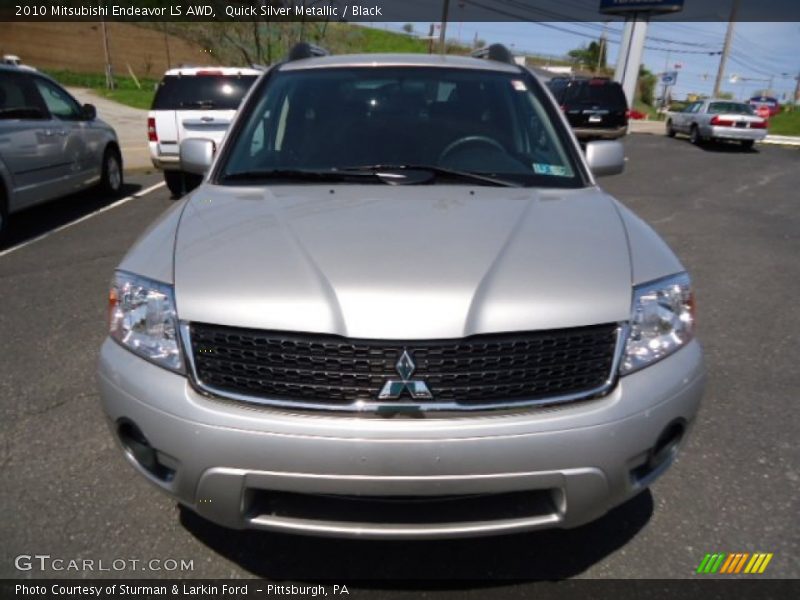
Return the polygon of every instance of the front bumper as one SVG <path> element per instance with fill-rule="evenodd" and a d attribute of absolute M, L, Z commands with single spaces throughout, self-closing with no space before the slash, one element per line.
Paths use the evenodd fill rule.
<path fill-rule="evenodd" d="M 385 538 L 460 537 L 556 527 L 574 527 L 593 520 L 640 491 L 667 469 L 675 455 L 649 470 L 643 467 L 660 435 L 671 423 L 691 424 L 701 399 L 705 376 L 701 348 L 695 341 L 663 361 L 624 378 L 607 397 L 560 407 L 508 413 L 408 419 L 293 413 L 209 398 L 195 391 L 185 378 L 140 359 L 111 340 L 106 340 L 101 352 L 98 378 L 103 406 L 115 436 L 121 423 L 134 423 L 158 452 L 158 460 L 167 467 L 168 477 L 144 469 L 127 450 L 125 456 L 148 480 L 209 520 L 233 528 L 255 528 L 325 535 Z M 324 504 L 327 495 L 337 498 L 422 499 L 485 495 L 486 505 L 515 492 L 531 492 L 531 506 L 518 510 L 450 519 L 413 518 L 389 522 L 308 510 L 304 513 L 276 510 L 270 495 L 299 499 L 295 506 Z"/>

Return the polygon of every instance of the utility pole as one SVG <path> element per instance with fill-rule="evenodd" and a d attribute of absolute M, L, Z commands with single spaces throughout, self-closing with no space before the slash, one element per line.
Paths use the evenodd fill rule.
<path fill-rule="evenodd" d="M 717 75 L 712 95 L 712 97 L 718 97 L 720 92 L 727 61 L 732 43 L 735 22 L 740 0 L 733 0 L 732 6 L 720 61 Z"/>
<path fill-rule="evenodd" d="M 603 61 L 606 45 L 606 41 L 608 21 L 604 21 L 603 28 L 600 39 L 598 57 L 597 63 L 595 69 L 595 74 L 597 74 L 602 66 L 605 66 Z"/>
<path fill-rule="evenodd" d="M 167 69 L 169 70 L 171 67 L 171 61 L 169 43 L 168 35 L 166 25 L 165 23 L 163 26 L 164 27 L 163 31 L 166 54 Z"/>
<path fill-rule="evenodd" d="M 101 22 L 102 35 L 105 59 L 105 69 L 106 85 L 107 89 L 114 89 L 115 85 L 114 86 L 113 72 L 110 57 L 107 29 L 104 18 Z"/>
<path fill-rule="evenodd" d="M 667 96 L 668 86 L 665 82 L 663 85 L 661 100 L 661 107 L 665 109 L 667 104 Z M 668 50 L 666 54 L 664 70 L 663 77 L 669 72 L 669 65 L 671 54 L 672 53 Z"/>
<path fill-rule="evenodd" d="M 446 54 L 446 29 L 448 17 L 449 4 L 449 0 L 443 0 L 443 9 L 439 40 L 439 48 L 440 54 Z"/>
<path fill-rule="evenodd" d="M 796 78 L 796 85 L 794 93 L 793 103 L 796 105 L 800 102 L 800 72 L 799 72 Z"/>

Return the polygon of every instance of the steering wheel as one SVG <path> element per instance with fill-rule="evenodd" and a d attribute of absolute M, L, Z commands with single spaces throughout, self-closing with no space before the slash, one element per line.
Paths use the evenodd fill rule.
<path fill-rule="evenodd" d="M 489 145 L 505 153 L 506 153 L 506 150 L 501 143 L 494 139 L 486 136 L 476 135 L 470 135 L 458 139 L 449 144 L 439 155 L 438 162 L 443 162 L 444 158 L 451 153 L 462 146 L 475 143 Z"/>

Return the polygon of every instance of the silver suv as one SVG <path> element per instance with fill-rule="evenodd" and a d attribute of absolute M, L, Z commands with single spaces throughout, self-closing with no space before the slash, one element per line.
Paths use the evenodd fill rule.
<path fill-rule="evenodd" d="M 222 147 L 195 138 L 181 145 L 184 168 L 206 175 L 202 185 L 149 229 L 118 266 L 111 285 L 110 334 L 101 351 L 99 383 L 108 421 L 128 460 L 154 485 L 209 520 L 226 526 L 325 535 L 386 538 L 470 536 L 582 525 L 643 490 L 670 466 L 699 406 L 705 378 L 701 348 L 694 336 L 694 305 L 689 275 L 663 241 L 641 220 L 595 185 L 594 175 L 620 173 L 625 159 L 618 141 L 590 142 L 584 155 L 542 83 L 500 47 L 493 47 L 481 58 L 417 55 L 315 56 L 306 46 L 260 77 L 245 100 Z"/>

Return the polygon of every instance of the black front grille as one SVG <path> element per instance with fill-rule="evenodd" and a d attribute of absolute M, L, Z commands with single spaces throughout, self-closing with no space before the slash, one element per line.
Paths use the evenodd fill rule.
<path fill-rule="evenodd" d="M 265 331 L 192 323 L 190 329 L 196 375 L 201 384 L 220 392 L 262 399 L 343 407 L 358 401 L 374 402 L 386 381 L 400 379 L 395 365 L 404 349 L 410 353 L 417 368 L 410 379 L 425 381 L 433 396 L 432 400 L 414 400 L 418 404 L 439 403 L 469 406 L 531 400 L 585 393 L 603 386 L 611 372 L 616 342 L 617 324 L 546 331 L 475 336 L 454 340 L 396 341 L 376 340 L 357 340 L 331 335 Z M 393 402 L 407 402 L 411 398 L 405 394 Z"/>
<path fill-rule="evenodd" d="M 359 401 L 374 402 L 386 381 L 400 379 L 395 365 L 404 349 L 408 350 L 416 366 L 411 379 L 425 381 L 433 396 L 433 400 L 414 400 L 415 404 L 440 403 L 468 406 L 541 399 L 587 392 L 603 386 L 610 376 L 616 343 L 617 324 L 557 330 L 473 336 L 456 340 L 397 341 L 352 339 L 331 335 L 263 331 L 196 323 L 190 325 L 191 344 L 197 378 L 202 385 L 220 392 L 259 398 L 340 407 Z M 405 395 L 393 402 L 409 402 L 410 397 Z"/>

